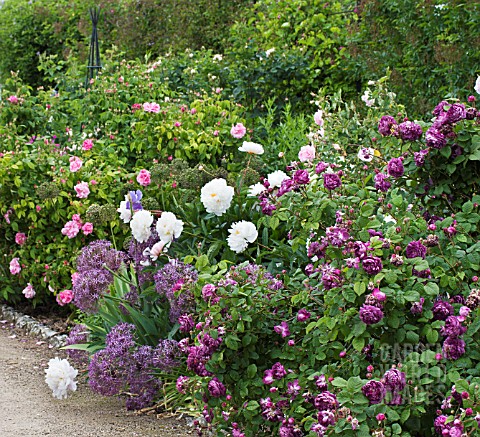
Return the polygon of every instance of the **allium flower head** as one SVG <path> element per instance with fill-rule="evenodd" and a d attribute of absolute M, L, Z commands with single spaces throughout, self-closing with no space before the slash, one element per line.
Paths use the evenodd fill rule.
<path fill-rule="evenodd" d="M 231 250 L 237 253 L 241 253 L 248 247 L 248 243 L 252 243 L 256 240 L 258 236 L 258 232 L 254 224 L 250 222 L 241 220 L 243 221 L 234 223 L 229 230 L 230 235 L 227 239 L 228 244 Z"/>
<path fill-rule="evenodd" d="M 203 186 L 201 190 L 201 201 L 207 212 L 220 216 L 224 214 L 230 206 L 234 193 L 233 187 L 228 186 L 226 180 L 221 178 L 214 179 Z"/>
<path fill-rule="evenodd" d="M 258 155 L 264 154 L 264 150 L 263 146 L 257 143 L 252 142 L 244 141 L 241 147 L 238 148 L 239 151 L 245 152 L 249 154 Z"/>
<path fill-rule="evenodd" d="M 45 371 L 46 375 L 45 380 L 49 387 L 52 391 L 55 398 L 62 399 L 66 398 L 68 390 L 74 391 L 78 388 L 75 379 L 78 373 L 78 371 L 71 366 L 67 360 L 56 357 L 49 360 L 48 367 Z"/>
<path fill-rule="evenodd" d="M 180 235 L 183 230 L 183 221 L 177 219 L 175 215 L 171 212 L 163 212 L 157 222 L 156 226 L 156 230 L 161 241 L 166 244 L 170 243 L 175 239 L 179 238 Z"/>
<path fill-rule="evenodd" d="M 153 222 L 153 216 L 150 211 L 142 210 L 136 212 L 130 222 L 130 226 L 132 234 L 136 241 L 142 243 L 148 240 L 151 234 L 151 226 Z"/>

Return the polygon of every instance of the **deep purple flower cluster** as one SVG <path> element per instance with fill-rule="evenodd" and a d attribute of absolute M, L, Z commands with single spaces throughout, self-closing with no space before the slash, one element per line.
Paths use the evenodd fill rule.
<path fill-rule="evenodd" d="M 375 189 L 376 189 L 382 192 L 386 192 L 390 189 L 391 185 L 391 183 L 387 180 L 388 176 L 383 173 L 376 173 L 374 177 L 374 183 Z"/>
<path fill-rule="evenodd" d="M 276 380 L 279 380 L 283 378 L 287 373 L 283 365 L 279 362 L 278 362 L 273 365 L 271 369 L 268 369 L 264 371 L 263 383 L 268 385 L 273 383 L 275 379 Z"/>
<path fill-rule="evenodd" d="M 259 403 L 261 408 L 261 414 L 264 419 L 271 422 L 279 422 L 283 421 L 284 417 L 284 413 L 282 412 L 281 408 L 272 401 L 270 397 L 264 399 L 260 399 Z"/>
<path fill-rule="evenodd" d="M 440 415 L 435 419 L 434 424 L 434 428 L 437 433 L 442 436 L 452 436 L 459 437 L 463 435 L 464 427 L 460 419 L 456 419 L 447 423 L 448 417 L 444 415 Z"/>
<path fill-rule="evenodd" d="M 408 244 L 406 248 L 405 253 L 406 257 L 410 259 L 413 258 L 419 257 L 423 259 L 425 259 L 427 251 L 427 248 L 423 245 L 422 241 L 418 240 L 419 241 L 413 241 L 409 243 Z"/>
<path fill-rule="evenodd" d="M 301 437 L 304 435 L 301 429 L 296 425 L 295 426 L 295 422 L 293 418 L 283 419 L 281 427 L 279 429 L 279 436 L 282 437 Z"/>
<path fill-rule="evenodd" d="M 380 258 L 376 256 L 368 256 L 362 260 L 362 266 L 365 272 L 369 275 L 375 275 L 380 272 L 383 268 L 383 264 L 382 263 L 381 258 Z"/>
<path fill-rule="evenodd" d="M 454 310 L 452 305 L 448 302 L 441 299 L 440 299 L 436 301 L 435 302 L 432 309 L 433 315 L 435 320 L 445 320 L 450 316 L 454 314 Z"/>
<path fill-rule="evenodd" d="M 398 125 L 398 135 L 402 140 L 407 141 L 415 141 L 420 139 L 422 135 L 423 131 L 420 125 L 410 121 L 406 121 Z"/>
<path fill-rule="evenodd" d="M 429 151 L 429 149 L 423 149 L 418 152 L 414 152 L 414 161 L 416 166 L 418 167 L 422 167 L 425 163 L 426 156 L 428 155 Z"/>
<path fill-rule="evenodd" d="M 368 325 L 376 324 L 382 320 L 384 316 L 382 309 L 377 306 L 363 304 L 359 311 L 359 316 L 362 322 Z"/>
<path fill-rule="evenodd" d="M 117 271 L 126 260 L 125 254 L 112 248 L 111 242 L 104 240 L 97 240 L 82 249 L 81 253 L 77 259 L 77 269 L 78 277 L 73 286 L 74 298 L 74 304 L 83 311 L 90 313 L 96 312 L 98 299 L 103 295 L 113 281 L 113 274 L 108 270 Z"/>
<path fill-rule="evenodd" d="M 326 236 L 331 245 L 337 247 L 343 247 L 346 242 L 350 239 L 350 235 L 346 229 L 341 227 L 327 227 L 326 232 Z"/>
<path fill-rule="evenodd" d="M 202 332 L 197 335 L 197 338 L 199 345 L 187 347 L 188 356 L 187 357 L 187 367 L 198 375 L 201 376 L 213 376 L 213 374 L 206 369 L 206 364 L 210 359 L 213 354 L 218 348 L 222 342 L 222 337 L 213 338 L 208 332 Z"/>
<path fill-rule="evenodd" d="M 209 393 L 212 397 L 218 398 L 226 395 L 226 388 L 224 384 L 216 377 L 214 377 L 208 382 L 208 386 L 207 386 Z"/>
<path fill-rule="evenodd" d="M 321 280 L 323 287 L 327 290 L 338 287 L 343 283 L 343 278 L 341 274 L 341 270 L 336 268 L 329 264 L 324 264 L 321 268 L 322 275 Z"/>
<path fill-rule="evenodd" d="M 340 187 L 342 185 L 340 177 L 337 173 L 324 173 L 323 176 L 324 183 L 324 187 L 330 191 Z"/>
<path fill-rule="evenodd" d="M 389 405 L 400 405 L 402 402 L 401 390 L 402 392 L 406 385 L 406 380 L 405 373 L 398 370 L 399 369 L 392 368 L 385 373 L 383 379 L 385 387 L 387 391 L 392 393 L 392 396 Z"/>
<path fill-rule="evenodd" d="M 387 171 L 389 175 L 395 178 L 398 178 L 404 175 L 404 168 L 402 159 L 400 158 L 391 158 L 387 165 Z"/>
<path fill-rule="evenodd" d="M 88 329 L 83 324 L 78 324 L 73 327 L 70 331 L 68 336 L 66 340 L 66 345 L 82 344 L 87 343 L 88 339 L 89 333 Z M 67 349 L 67 354 L 71 360 L 80 365 L 88 363 L 88 352 L 83 350 Z"/>
<path fill-rule="evenodd" d="M 389 136 L 394 135 L 397 129 L 397 123 L 393 116 L 386 115 L 382 116 L 379 122 L 378 126 L 378 130 L 381 135 L 385 137 L 385 136 Z"/>
<path fill-rule="evenodd" d="M 369 401 L 371 405 L 381 403 L 384 398 L 386 394 L 386 388 L 382 382 L 374 380 L 369 380 L 362 388 L 362 393 L 366 396 Z"/>

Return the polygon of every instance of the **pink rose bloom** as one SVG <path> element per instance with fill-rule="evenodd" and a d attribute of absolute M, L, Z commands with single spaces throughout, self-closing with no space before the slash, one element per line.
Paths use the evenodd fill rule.
<path fill-rule="evenodd" d="M 137 176 L 137 181 L 140 185 L 145 186 L 146 186 L 150 185 L 151 181 L 151 175 L 149 171 L 145 169 L 142 169 Z"/>
<path fill-rule="evenodd" d="M 29 282 L 22 292 L 25 296 L 28 299 L 32 299 L 35 295 L 36 293 L 33 287 Z"/>
<path fill-rule="evenodd" d="M 84 235 L 88 235 L 92 233 L 93 231 L 93 224 L 89 222 L 86 222 L 82 227 L 82 233 L 83 231 Z"/>
<path fill-rule="evenodd" d="M 10 273 L 13 275 L 15 275 L 21 272 L 21 267 L 19 263 L 19 258 L 13 258 L 10 263 L 9 265 Z"/>
<path fill-rule="evenodd" d="M 232 126 L 230 133 L 234 138 L 241 139 L 246 133 L 246 127 L 241 123 L 237 123 L 236 125 Z"/>
<path fill-rule="evenodd" d="M 79 224 L 74 221 L 70 221 L 66 223 L 64 227 L 61 231 L 62 234 L 67 236 L 69 239 L 73 238 L 77 235 L 80 230 Z"/>
<path fill-rule="evenodd" d="M 219 135 L 219 131 L 217 130 L 216 129 L 213 133 L 213 136 L 217 137 Z"/>
<path fill-rule="evenodd" d="M 71 276 L 72 286 L 76 286 L 75 285 L 80 275 L 78 272 L 74 272 Z"/>
<path fill-rule="evenodd" d="M 40 205 L 36 205 L 36 211 L 39 212 L 41 211 L 42 207 Z"/>
<path fill-rule="evenodd" d="M 90 192 L 88 185 L 88 184 L 89 183 L 81 181 L 83 182 L 77 184 L 74 188 L 77 194 L 77 197 L 80 198 L 87 198 Z"/>
<path fill-rule="evenodd" d="M 73 172 L 77 172 L 82 166 L 83 162 L 80 158 L 73 156 L 69 158 L 70 166 L 70 171 Z"/>
<path fill-rule="evenodd" d="M 324 125 L 323 115 L 323 111 L 322 110 L 318 110 L 314 115 L 314 120 L 317 125 L 321 127 Z"/>
<path fill-rule="evenodd" d="M 11 96 L 7 99 L 10 103 L 14 104 L 18 104 L 19 100 L 17 96 L 13 95 Z"/>
<path fill-rule="evenodd" d="M 310 145 L 306 145 L 301 148 L 299 152 L 298 157 L 301 162 L 312 161 L 314 160 L 315 156 L 315 147 L 314 147 Z"/>
<path fill-rule="evenodd" d="M 90 182 L 91 185 L 96 185 L 99 183 L 95 180 L 93 178 Z"/>
<path fill-rule="evenodd" d="M 145 112 L 159 113 L 160 111 L 160 105 L 156 103 L 152 102 L 151 103 L 147 102 L 143 104 L 143 108 Z"/>
<path fill-rule="evenodd" d="M 21 246 L 21 245 L 25 244 L 27 238 L 25 234 L 23 233 L 16 233 L 15 238 L 16 245 L 17 244 Z"/>
<path fill-rule="evenodd" d="M 174 123 L 175 128 L 176 127 L 180 127 L 181 126 L 181 122 L 177 121 Z"/>
<path fill-rule="evenodd" d="M 192 115 L 196 114 L 197 110 L 194 108 L 192 108 L 190 112 L 191 112 Z"/>
<path fill-rule="evenodd" d="M 60 306 L 63 306 L 70 303 L 73 299 L 74 295 L 72 290 L 67 289 L 59 293 L 56 298 L 57 302 Z"/>
<path fill-rule="evenodd" d="M 82 149 L 86 151 L 92 149 L 93 145 L 93 140 L 89 139 L 87 139 L 83 142 Z"/>
<path fill-rule="evenodd" d="M 79 226 L 82 226 L 82 222 L 83 223 L 81 218 L 79 214 L 73 214 L 72 219 L 72 221 L 76 222 Z"/>

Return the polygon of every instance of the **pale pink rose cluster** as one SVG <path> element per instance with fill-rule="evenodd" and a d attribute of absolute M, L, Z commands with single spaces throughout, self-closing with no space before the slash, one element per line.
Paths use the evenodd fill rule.
<path fill-rule="evenodd" d="M 18 232 L 15 236 L 15 240 L 16 244 L 20 245 L 21 246 L 25 244 L 27 238 L 25 234 L 26 233 L 22 233 Z"/>
<path fill-rule="evenodd" d="M 74 188 L 77 194 L 77 197 L 80 198 L 87 198 L 90 193 L 88 182 L 81 181 L 83 182 L 78 183 Z"/>
<path fill-rule="evenodd" d="M 298 157 L 301 162 L 313 161 L 315 157 L 315 147 L 314 147 L 310 145 L 302 146 L 299 152 Z"/>
<path fill-rule="evenodd" d="M 18 104 L 19 102 L 19 100 L 17 96 L 13 95 L 11 95 L 11 96 L 7 98 L 7 102 L 8 101 L 12 104 Z"/>
<path fill-rule="evenodd" d="M 70 303 L 73 299 L 74 295 L 72 290 L 68 289 L 59 293 L 56 297 L 57 303 L 61 306 L 63 306 Z"/>
<path fill-rule="evenodd" d="M 245 137 L 246 132 L 246 128 L 242 123 L 238 123 L 235 125 L 233 125 L 230 132 L 233 137 L 239 139 L 243 138 L 244 135 Z"/>
<path fill-rule="evenodd" d="M 143 103 L 143 109 L 145 112 L 158 113 L 160 112 L 160 105 L 154 102 L 147 102 Z"/>
<path fill-rule="evenodd" d="M 29 283 L 27 283 L 27 287 L 24 288 L 22 292 L 25 296 L 28 299 L 32 299 L 35 295 L 36 294 L 35 290 L 31 284 Z"/>
<path fill-rule="evenodd" d="M 151 181 L 151 174 L 148 170 L 144 169 L 142 169 L 137 176 L 137 181 L 140 185 L 145 186 L 146 186 L 150 185 Z"/>
<path fill-rule="evenodd" d="M 70 171 L 72 172 L 76 172 L 82 167 L 83 163 L 83 161 L 79 158 L 75 156 L 73 156 L 69 158 L 70 166 Z"/>
<path fill-rule="evenodd" d="M 19 258 L 13 258 L 10 263 L 9 266 L 10 273 L 13 275 L 19 274 L 20 273 L 22 269 L 19 263 Z"/>
<path fill-rule="evenodd" d="M 93 140 L 89 139 L 85 139 L 82 145 L 82 150 L 87 151 L 92 149 L 93 145 L 94 145 Z"/>
<path fill-rule="evenodd" d="M 72 238 L 76 237 L 81 230 L 84 235 L 90 235 L 93 231 L 93 224 L 89 222 L 83 223 L 83 222 L 78 214 L 74 214 L 71 221 L 68 221 L 62 229 L 61 233 L 71 239 Z"/>

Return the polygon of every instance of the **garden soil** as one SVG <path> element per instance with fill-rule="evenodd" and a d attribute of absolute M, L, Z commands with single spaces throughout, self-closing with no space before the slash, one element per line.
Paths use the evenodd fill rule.
<path fill-rule="evenodd" d="M 140 415 L 126 411 L 122 399 L 99 396 L 93 393 L 85 382 L 85 378 L 80 377 L 77 392 L 70 392 L 67 399 L 61 400 L 55 399 L 46 383 L 44 370 L 47 366 L 49 359 L 59 356 L 63 358 L 61 351 L 50 348 L 47 344 L 35 338 L 26 336 L 3 321 L 0 325 L 0 437 L 35 437 L 40 436 L 63 437 L 140 436 L 180 437 L 194 434 L 186 424 L 186 419 L 178 416 L 156 415 Z"/>

